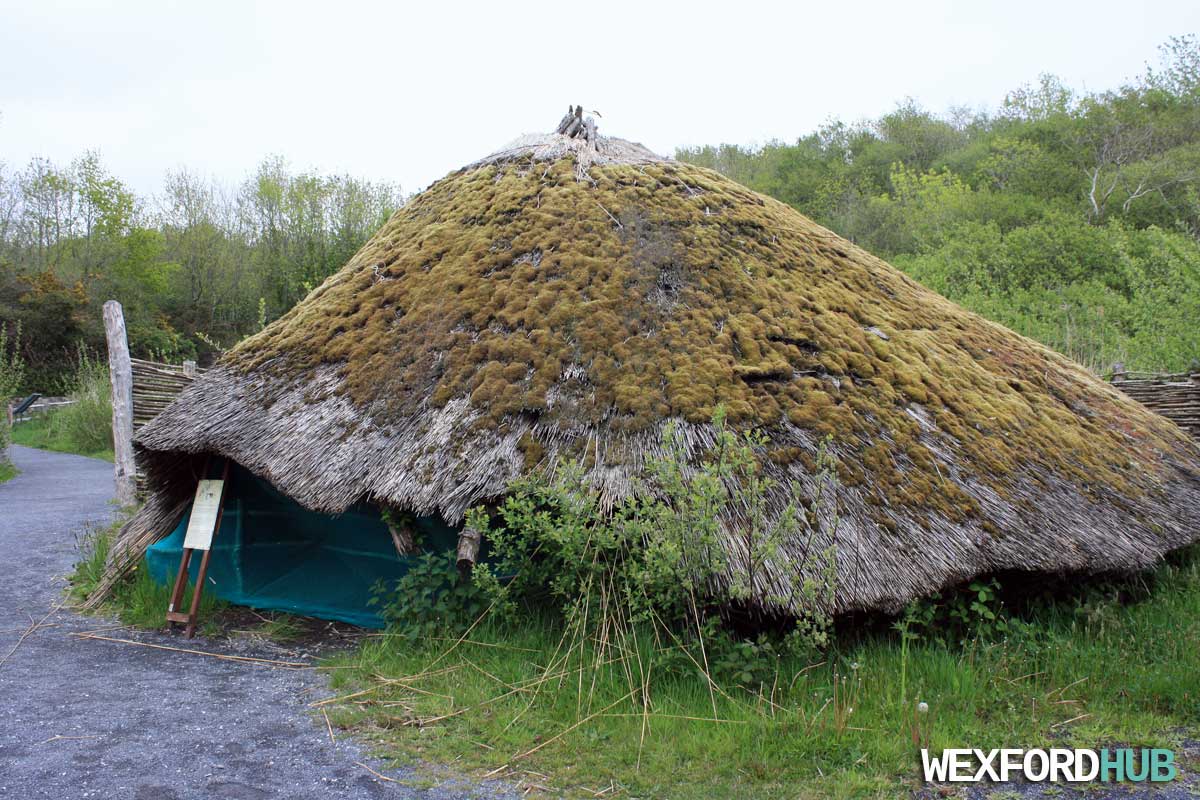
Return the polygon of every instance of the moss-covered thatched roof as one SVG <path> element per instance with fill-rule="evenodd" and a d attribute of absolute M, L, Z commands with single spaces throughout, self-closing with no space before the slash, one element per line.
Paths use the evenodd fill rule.
<path fill-rule="evenodd" d="M 572 459 L 583 461 L 597 489 L 614 501 L 627 494 L 669 420 L 679 421 L 696 458 L 714 438 L 710 417 L 723 404 L 734 426 L 762 428 L 772 439 L 762 459 L 778 483 L 773 508 L 813 488 L 814 456 L 827 436 L 840 465 L 837 608 L 888 607 L 978 573 L 1006 569 L 1098 571 L 1142 566 L 1200 535 L 1200 450 L 1177 430 L 1066 358 L 951 303 L 792 209 L 705 169 L 658 158 L 639 146 L 609 138 L 594 143 L 553 134 L 525 139 L 436 183 L 396 214 L 350 262 L 283 317 L 240 344 L 139 435 L 140 452 L 158 478 L 160 515 L 186 497 L 182 453 L 217 453 L 232 457 L 307 507 L 336 513 L 362 498 L 458 520 L 471 505 L 500 496 L 513 477 Z M 785 560 L 770 567 L 782 588 L 791 565 Z"/>

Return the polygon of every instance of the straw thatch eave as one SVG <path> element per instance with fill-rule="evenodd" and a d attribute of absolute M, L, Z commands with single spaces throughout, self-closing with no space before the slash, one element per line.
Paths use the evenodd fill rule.
<path fill-rule="evenodd" d="M 538 429 L 536 420 L 517 421 L 503 433 L 474 426 L 480 415 L 462 401 L 413 419 L 405 429 L 378 429 L 342 397 L 306 404 L 301 392 L 275 394 L 240 375 L 224 375 L 191 388 L 179 401 L 185 407 L 174 419 L 208 418 L 208 425 L 157 426 L 138 440 L 152 473 L 174 488 L 156 487 L 155 519 L 163 518 L 162 506 L 180 513 L 193 488 L 191 477 L 205 453 L 229 456 L 311 509 L 335 514 L 364 499 L 456 521 L 470 505 L 501 496 L 507 483 L 527 469 L 519 442 L 528 435 L 540 437 L 546 448 L 540 467 L 549 468 L 563 456 L 574 457 L 573 438 Z M 979 574 L 999 571 L 1098 572 L 1133 570 L 1153 564 L 1166 552 L 1193 541 L 1200 526 L 1200 509 L 1195 502 L 1200 476 L 1186 461 L 1167 461 L 1161 477 L 1145 484 L 1142 497 L 1117 496 L 1101 487 L 1084 489 L 1040 467 L 1008 475 L 1001 493 L 991 483 L 959 474 L 963 490 L 979 502 L 979 517 L 957 521 L 899 506 L 886 510 L 892 526 L 884 527 L 867 487 L 843 486 L 839 491 L 835 539 L 828 524 L 809 546 L 821 550 L 834 544 L 838 549 L 836 611 L 898 607 L 910 599 Z M 637 455 L 621 464 L 599 464 L 590 471 L 596 487 L 614 503 L 634 489 L 642 460 L 662 455 L 659 432 L 621 437 L 607 444 Z M 799 460 L 782 465 L 764 458 L 765 472 L 779 483 L 768 503 L 777 510 L 793 499 L 789 485 L 794 483 L 806 497 L 815 494 L 814 480 Z M 693 456 L 700 456 L 716 439 L 711 425 L 676 421 Z M 820 441 L 810 433 L 786 423 L 771 431 L 774 441 L 815 453 Z M 789 585 L 786 562 L 769 564 L 759 580 L 764 594 L 783 593 Z M 953 442 L 931 429 L 923 432 L 924 444 L 932 449 L 953 448 Z M 853 450 L 835 444 L 835 456 L 854 459 Z M 272 394 L 271 412 L 263 413 L 263 393 Z M 956 471 L 952 455 L 943 464 L 948 471 Z M 733 539 L 737 518 L 726 520 Z"/>

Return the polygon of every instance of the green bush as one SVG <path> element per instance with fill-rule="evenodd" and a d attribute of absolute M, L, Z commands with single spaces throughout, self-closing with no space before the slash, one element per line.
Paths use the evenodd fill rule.
<path fill-rule="evenodd" d="M 406 574 L 391 586 L 382 581 L 376 583 L 370 605 L 377 606 L 392 632 L 411 637 L 431 637 L 461 630 L 472 623 L 485 608 L 485 593 L 457 570 L 455 552 L 449 551 L 445 553 L 427 553 L 416 560 Z"/>
<path fill-rule="evenodd" d="M 533 476 L 518 480 L 494 515 L 478 507 L 468 514 L 468 524 L 483 532 L 492 549 L 491 560 L 474 568 L 474 580 L 491 596 L 497 616 L 515 618 L 519 610 L 533 606 L 544 610 L 569 627 L 647 629 L 654 635 L 703 639 L 712 617 L 736 608 L 751 610 L 787 604 L 801 608 L 787 639 L 788 646 L 818 648 L 826 644 L 833 587 L 833 552 L 809 545 L 821 537 L 818 516 L 790 504 L 777 515 L 768 513 L 766 500 L 775 484 L 762 474 L 756 455 L 768 443 L 760 433 L 737 434 L 727 428 L 720 410 L 713 420 L 719 434 L 705 462 L 689 465 L 678 430 L 669 426 L 664 434 L 663 457 L 651 463 L 636 497 L 607 510 L 577 464 L 562 469 L 552 478 Z M 807 563 L 791 563 L 786 572 L 795 582 L 780 593 L 764 588 L 759 576 L 773 563 L 785 560 L 784 543 L 804 542 Z M 823 447 L 819 455 L 818 496 L 810 499 L 811 508 L 836 508 L 833 465 Z M 734 509 L 739 511 L 738 535 L 730 539 L 721 528 Z M 798 485 L 791 493 L 794 498 L 804 494 Z"/>
<path fill-rule="evenodd" d="M 753 690 L 777 672 L 780 658 L 809 654 L 828 645 L 834 584 L 833 553 L 811 543 L 828 538 L 821 524 L 837 524 L 834 467 L 823 446 L 818 453 L 817 492 L 801 508 L 789 505 L 778 514 L 768 513 L 766 500 L 775 484 L 763 475 L 756 455 L 768 444 L 761 434 L 731 432 L 717 411 L 715 445 L 698 466 L 686 458 L 681 434 L 671 426 L 664 432 L 663 457 L 649 464 L 636 497 L 608 509 L 577 464 L 564 465 L 552 476 L 528 476 L 513 483 L 499 508 L 470 510 L 466 523 L 483 534 L 488 550 L 467 578 L 458 572 L 454 552 L 424 555 L 395 585 L 377 585 L 374 601 L 405 650 L 469 629 L 474 637 L 506 630 L 518 639 L 536 629 L 561 638 L 554 660 L 557 669 L 607 675 L 625 682 L 636 670 L 648 682 L 652 673 L 666 680 L 696 677 Z M 756 576 L 784 556 L 783 543 L 803 543 L 808 561 L 786 571 L 796 577 L 792 586 L 767 590 Z M 747 613 L 773 632 L 748 639 L 738 634 L 730 621 L 747 619 Z M 756 609 L 792 604 L 802 611 L 789 621 L 765 618 Z M 738 510 L 737 537 L 728 537 L 722 522 Z"/>
<path fill-rule="evenodd" d="M 6 408 L 8 403 L 14 396 L 23 380 L 25 369 L 24 363 L 19 354 L 20 332 L 19 327 L 12 336 L 11 341 L 6 327 L 0 327 L 0 469 L 9 466 L 7 449 L 10 443 L 11 435 L 7 422 Z"/>
<path fill-rule="evenodd" d="M 107 366 L 102 362 L 90 357 L 85 350 L 80 349 L 69 398 L 74 402 L 55 411 L 50 418 L 48 426 L 51 437 L 69 446 L 72 451 L 87 454 L 106 452 L 113 449 L 111 392 Z"/>

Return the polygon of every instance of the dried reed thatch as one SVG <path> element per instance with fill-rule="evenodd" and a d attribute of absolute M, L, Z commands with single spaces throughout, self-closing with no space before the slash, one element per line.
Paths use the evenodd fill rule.
<path fill-rule="evenodd" d="M 839 463 L 840 523 L 754 574 L 784 595 L 808 545 L 837 546 L 836 610 L 890 607 L 980 573 L 999 570 L 1102 571 L 1142 567 L 1200 533 L 1200 449 L 1176 428 L 1059 354 L 960 308 L 790 208 L 707 170 L 658 157 L 639 145 L 601 136 L 573 109 L 556 133 L 526 138 L 437 182 L 394 216 L 350 262 L 286 315 L 235 348 L 139 434 L 138 443 L 156 497 L 126 529 L 113 564 L 114 576 L 167 528 L 166 517 L 187 498 L 202 453 L 232 457 L 308 508 L 336 514 L 361 498 L 458 521 L 471 505 L 501 496 L 512 477 L 574 459 L 582 462 L 598 492 L 611 503 L 629 495 L 645 462 L 660 452 L 663 425 L 678 420 L 691 458 L 700 458 L 715 437 L 710 415 L 722 403 L 735 427 L 759 426 L 772 438 L 761 459 L 778 486 L 770 500 L 775 511 L 814 494 L 814 456 L 827 435 Z"/>

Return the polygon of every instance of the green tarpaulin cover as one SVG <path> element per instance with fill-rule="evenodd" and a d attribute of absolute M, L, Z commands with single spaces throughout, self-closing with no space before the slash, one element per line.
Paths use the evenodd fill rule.
<path fill-rule="evenodd" d="M 381 579 L 390 585 L 404 575 L 413 559 L 399 556 L 377 508 L 360 503 L 338 517 L 308 511 L 242 467 L 232 464 L 224 499 L 223 519 L 214 540 L 205 591 L 239 605 L 343 621 L 367 627 L 384 627 L 376 608 L 368 605 L 374 584 Z M 150 574 L 162 584 L 173 583 L 180 561 L 190 511 L 171 534 L 148 549 L 146 559 Z M 417 518 L 416 525 L 423 551 L 443 552 L 456 546 L 457 531 L 436 518 Z M 193 582 L 198 574 L 200 557 L 193 557 L 190 567 Z"/>

